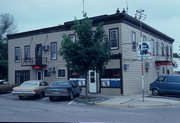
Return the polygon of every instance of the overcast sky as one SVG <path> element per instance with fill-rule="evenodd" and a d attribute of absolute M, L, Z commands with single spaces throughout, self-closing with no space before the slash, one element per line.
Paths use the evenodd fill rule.
<path fill-rule="evenodd" d="M 74 20 L 74 17 L 77 17 L 78 19 L 82 18 L 83 3 L 82 0 L 0 0 L 0 13 L 10 13 L 15 17 L 18 29 L 18 32 L 22 32 L 27 31 L 43 28 L 59 25 L 65 23 L 63 22 Z M 173 51 L 179 53 L 180 39 L 180 0 L 127 0 L 128 6 L 128 14 L 134 17 L 136 9 L 144 9 L 147 16 L 146 20 L 144 22 L 149 25 L 167 35 L 175 39 L 173 47 Z M 85 0 L 85 10 L 90 18 L 91 17 L 106 14 L 114 14 L 117 8 L 119 8 L 121 12 L 126 6 L 126 0 Z"/>

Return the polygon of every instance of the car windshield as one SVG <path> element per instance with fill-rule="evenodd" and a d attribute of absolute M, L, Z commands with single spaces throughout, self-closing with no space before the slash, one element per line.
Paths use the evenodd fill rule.
<path fill-rule="evenodd" d="M 29 81 L 27 82 L 25 82 L 20 85 L 22 86 L 39 86 L 39 82 L 35 82 Z"/>
<path fill-rule="evenodd" d="M 68 82 L 64 81 L 66 82 L 62 81 L 64 82 L 55 82 L 51 84 L 51 87 L 69 87 L 70 85 L 71 84 L 67 81 Z"/>

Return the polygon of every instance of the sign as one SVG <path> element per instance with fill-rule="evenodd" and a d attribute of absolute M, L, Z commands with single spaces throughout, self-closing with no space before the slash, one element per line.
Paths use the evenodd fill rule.
<path fill-rule="evenodd" d="M 138 59 L 141 59 L 141 56 L 146 59 L 152 59 L 152 53 L 153 55 L 152 50 L 152 44 L 151 46 L 150 42 L 142 42 L 138 44 Z"/>

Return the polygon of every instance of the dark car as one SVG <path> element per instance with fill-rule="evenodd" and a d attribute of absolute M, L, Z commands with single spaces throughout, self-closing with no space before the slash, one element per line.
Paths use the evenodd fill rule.
<path fill-rule="evenodd" d="M 68 97 L 71 101 L 74 97 L 75 96 L 79 96 L 81 92 L 81 89 L 77 82 L 66 80 L 62 80 L 64 81 L 56 81 L 52 83 L 48 89 L 46 89 L 45 94 L 45 96 L 50 97 L 48 98 L 52 101 L 56 99 L 56 98 L 63 97 Z"/>
<path fill-rule="evenodd" d="M 150 85 L 150 91 L 152 91 L 152 94 L 155 95 L 159 95 L 164 93 L 169 94 L 180 94 L 180 76 L 161 76 L 156 79 L 158 80 L 156 80 L 152 83 Z"/>

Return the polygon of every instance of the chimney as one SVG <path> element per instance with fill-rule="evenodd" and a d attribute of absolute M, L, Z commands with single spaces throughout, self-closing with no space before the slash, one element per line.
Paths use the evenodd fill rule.
<path fill-rule="evenodd" d="M 117 8 L 116 13 L 120 13 L 119 8 Z"/>

